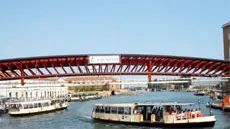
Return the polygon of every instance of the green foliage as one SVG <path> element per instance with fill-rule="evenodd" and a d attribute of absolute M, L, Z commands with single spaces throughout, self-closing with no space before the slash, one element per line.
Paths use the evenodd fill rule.
<path fill-rule="evenodd" d="M 68 87 L 69 90 L 74 90 L 74 92 L 80 92 L 95 91 L 104 91 L 102 90 L 106 91 L 109 90 L 109 84 L 107 84 L 103 86 L 76 86 L 78 87 L 74 86 L 76 87 L 72 86 Z"/>
<path fill-rule="evenodd" d="M 188 83 L 184 83 L 183 86 L 183 88 L 187 89 L 188 87 L 189 89 L 189 84 Z"/>
<path fill-rule="evenodd" d="M 109 90 L 109 84 L 105 84 L 102 88 L 103 91 L 105 91 Z"/>

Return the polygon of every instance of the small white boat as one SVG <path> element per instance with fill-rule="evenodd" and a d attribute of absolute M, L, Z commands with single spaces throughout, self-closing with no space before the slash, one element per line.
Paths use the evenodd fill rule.
<path fill-rule="evenodd" d="M 215 102 L 211 103 L 211 105 L 208 103 L 206 105 L 207 107 L 211 106 L 212 107 L 210 108 L 218 109 L 222 109 L 222 101 L 213 101 Z"/>
<path fill-rule="evenodd" d="M 65 100 L 37 100 L 35 101 L 23 101 L 13 102 L 9 102 L 8 107 L 8 114 L 12 116 L 21 116 L 26 115 L 37 114 L 41 113 L 50 112 L 58 110 L 66 109 L 68 107 L 69 103 Z"/>
<path fill-rule="evenodd" d="M 202 96 L 206 95 L 206 92 L 203 90 L 196 90 L 198 91 L 194 92 L 194 95 L 197 96 Z"/>
<path fill-rule="evenodd" d="M 71 97 L 71 99 L 69 100 L 74 101 L 82 101 L 93 100 L 100 99 L 103 97 L 96 95 L 91 95 L 89 96 L 85 96 Z"/>
<path fill-rule="evenodd" d="M 210 104 L 211 103 L 207 103 L 206 106 L 209 107 L 216 109 L 219 109 L 225 111 L 230 111 L 230 96 L 226 96 L 222 101 L 214 101 L 214 102 Z"/>
<path fill-rule="evenodd" d="M 204 115 L 200 111 L 196 110 L 182 109 L 182 106 L 188 106 L 192 104 L 193 103 L 178 103 L 174 102 L 176 103 L 145 103 L 123 104 L 95 104 L 93 109 L 92 116 L 95 120 L 112 122 L 136 125 L 144 126 L 157 127 L 178 128 L 187 128 L 208 127 L 213 127 L 216 121 L 216 120 L 215 116 L 202 116 Z"/>

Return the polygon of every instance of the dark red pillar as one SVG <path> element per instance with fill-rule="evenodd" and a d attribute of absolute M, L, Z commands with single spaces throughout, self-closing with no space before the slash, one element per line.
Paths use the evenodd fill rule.
<path fill-rule="evenodd" d="M 151 88 L 151 83 L 150 83 L 152 80 L 152 73 L 151 75 L 152 69 L 152 61 L 149 61 L 148 68 L 148 88 Z"/>
<path fill-rule="evenodd" d="M 24 81 L 24 70 L 21 63 L 20 67 L 21 77 L 21 85 L 23 86 L 25 84 Z"/>

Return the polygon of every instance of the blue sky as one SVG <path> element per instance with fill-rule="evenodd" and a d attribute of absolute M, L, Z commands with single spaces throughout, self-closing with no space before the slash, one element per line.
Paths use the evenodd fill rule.
<path fill-rule="evenodd" d="M 142 54 L 172 55 L 179 56 L 187 56 L 209 58 L 223 59 L 223 50 L 222 25 L 230 20 L 230 0 L 137 0 L 82 0 L 84 1 L 70 0 L 66 1 L 62 0 L 39 0 L 35 1 L 27 0 L 16 0 L 6 1 L 0 1 L 0 59 L 23 57 L 51 55 L 76 54 L 92 54 L 119 53 Z"/>

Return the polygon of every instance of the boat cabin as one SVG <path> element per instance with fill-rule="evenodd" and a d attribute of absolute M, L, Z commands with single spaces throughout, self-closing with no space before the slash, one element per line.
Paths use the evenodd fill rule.
<path fill-rule="evenodd" d="M 9 110 L 13 110 L 14 108 L 14 110 L 25 109 L 40 108 L 43 107 L 47 107 L 51 105 L 51 101 L 49 100 L 45 100 L 41 101 L 35 101 L 21 102 L 16 102 L 10 103 L 8 104 L 8 108 Z"/>

